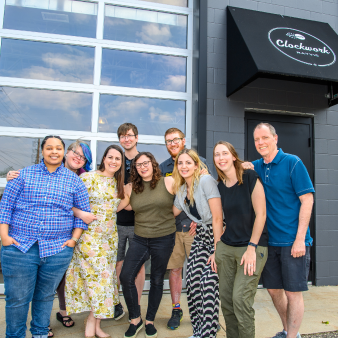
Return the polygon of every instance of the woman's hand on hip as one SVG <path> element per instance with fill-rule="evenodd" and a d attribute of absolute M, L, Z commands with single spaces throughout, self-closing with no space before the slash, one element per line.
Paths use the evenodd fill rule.
<path fill-rule="evenodd" d="M 196 235 L 196 231 L 197 223 L 193 221 L 192 221 L 190 225 L 189 231 L 189 235 L 194 236 Z"/>
<path fill-rule="evenodd" d="M 13 244 L 17 245 L 18 247 L 19 245 L 19 243 L 13 238 L 9 236 L 2 236 L 1 239 L 2 246 L 9 246 Z"/>
<path fill-rule="evenodd" d="M 62 246 L 63 249 L 65 246 L 72 247 L 72 248 L 75 247 L 76 243 L 74 240 L 70 239 L 71 240 L 67 240 Z"/>
<path fill-rule="evenodd" d="M 209 264 L 211 264 L 211 268 L 213 272 L 217 273 L 217 266 L 215 260 L 215 253 L 214 253 L 211 255 L 210 256 L 207 262 L 207 266 Z"/>
<path fill-rule="evenodd" d="M 252 276 L 256 270 L 256 254 L 255 247 L 251 246 L 248 246 L 247 250 L 245 252 L 242 257 L 241 261 L 241 265 L 245 264 L 244 265 L 244 275 L 248 274 L 248 276 Z"/>

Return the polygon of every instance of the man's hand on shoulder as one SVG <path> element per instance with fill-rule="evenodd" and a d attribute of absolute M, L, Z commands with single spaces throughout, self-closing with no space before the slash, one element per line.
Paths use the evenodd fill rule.
<path fill-rule="evenodd" d="M 295 258 L 304 256 L 306 254 L 306 250 L 305 241 L 301 239 L 297 239 L 297 237 L 293 244 L 291 251 L 291 255 Z"/>
<path fill-rule="evenodd" d="M 243 162 L 242 165 L 243 169 L 249 169 L 254 170 L 254 164 L 253 166 L 252 162 Z"/>

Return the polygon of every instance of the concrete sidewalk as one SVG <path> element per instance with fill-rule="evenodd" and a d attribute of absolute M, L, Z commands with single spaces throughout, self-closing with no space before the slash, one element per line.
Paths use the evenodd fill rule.
<path fill-rule="evenodd" d="M 338 330 L 338 286 L 329 286 L 327 287 L 310 287 L 309 292 L 304 292 L 305 306 L 305 313 L 300 332 L 304 334 Z M 273 306 L 269 296 L 266 290 L 259 289 L 257 293 L 255 302 L 256 318 L 256 337 L 261 338 L 270 337 L 282 329 L 279 317 Z M 179 329 L 174 331 L 166 329 L 166 325 L 171 313 L 171 300 L 169 294 L 164 294 L 155 322 L 159 338 L 167 338 L 171 337 L 184 338 L 192 336 L 192 332 L 187 305 L 186 294 L 182 294 L 182 305 L 184 313 L 184 317 Z M 66 337 L 77 338 L 84 338 L 84 320 L 88 314 L 87 313 L 71 315 L 76 323 L 73 328 L 64 328 L 56 319 L 56 313 L 58 310 L 58 300 L 55 299 L 51 320 L 51 326 L 56 338 Z M 113 338 L 122 338 L 129 325 L 128 320 L 127 313 L 120 321 L 110 320 L 103 320 L 102 326 L 106 332 L 110 334 Z M 5 338 L 5 300 L 0 298 L 0 338 Z M 142 317 L 145 318 L 147 302 L 147 295 L 143 295 L 141 301 Z M 220 318 L 221 330 L 216 337 L 226 337 L 224 320 L 221 313 Z M 144 328 L 138 335 L 139 338 L 144 337 Z M 31 336 L 27 330 L 27 337 Z M 324 324 L 321 322 L 329 322 L 329 324 Z M 123 303 L 122 295 L 121 299 Z"/>

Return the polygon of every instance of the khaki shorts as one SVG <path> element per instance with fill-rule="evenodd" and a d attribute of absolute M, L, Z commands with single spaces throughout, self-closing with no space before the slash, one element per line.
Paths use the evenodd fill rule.
<path fill-rule="evenodd" d="M 175 245 L 167 266 L 167 269 L 171 270 L 172 269 L 182 268 L 184 264 L 185 258 L 186 256 L 189 257 L 191 246 L 194 239 L 194 236 L 189 235 L 189 232 L 176 232 L 176 234 Z"/>

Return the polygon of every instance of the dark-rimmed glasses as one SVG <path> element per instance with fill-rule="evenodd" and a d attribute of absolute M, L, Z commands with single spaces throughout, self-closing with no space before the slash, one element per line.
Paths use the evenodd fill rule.
<path fill-rule="evenodd" d="M 175 138 L 171 140 L 167 140 L 165 141 L 166 145 L 174 144 L 178 144 L 183 138 Z"/>
<path fill-rule="evenodd" d="M 148 160 L 150 161 L 145 161 L 141 163 L 137 163 L 135 164 L 136 168 L 140 169 L 142 166 L 147 167 L 150 165 L 148 164 L 152 161 Z"/>

